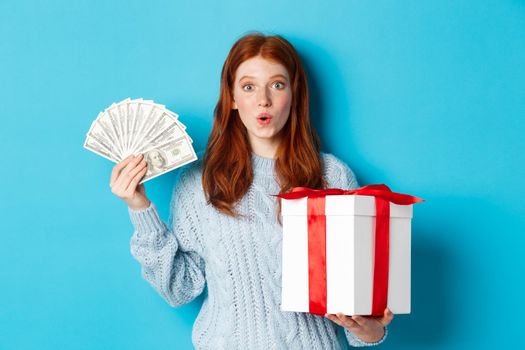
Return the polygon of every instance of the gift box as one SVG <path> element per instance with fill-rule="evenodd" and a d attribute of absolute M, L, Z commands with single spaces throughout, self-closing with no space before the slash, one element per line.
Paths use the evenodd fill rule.
<path fill-rule="evenodd" d="M 382 315 L 386 306 L 395 314 L 410 314 L 411 284 L 411 233 L 412 205 L 423 200 L 412 196 L 393 192 L 385 185 L 368 185 L 355 190 L 330 189 L 320 190 L 298 187 L 285 194 L 275 195 L 282 198 L 283 239 L 282 246 L 282 298 L 281 307 L 282 311 L 307 312 L 321 315 L 341 312 L 347 315 Z"/>

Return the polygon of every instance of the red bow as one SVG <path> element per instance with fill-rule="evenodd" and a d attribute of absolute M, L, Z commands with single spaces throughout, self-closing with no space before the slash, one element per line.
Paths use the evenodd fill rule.
<path fill-rule="evenodd" d="M 372 315 L 381 316 L 387 306 L 389 261 L 389 240 L 390 202 L 401 205 L 408 205 L 424 201 L 422 199 L 409 195 L 392 192 L 385 184 L 374 184 L 351 190 L 344 190 L 336 188 L 317 190 L 305 187 L 295 187 L 289 193 L 274 195 L 280 198 L 289 199 L 296 199 L 308 197 L 308 240 L 309 274 L 309 309 L 310 313 L 322 315 L 326 314 L 327 296 L 326 285 L 326 230 L 325 199 L 326 195 L 362 195 L 375 197 L 376 211 L 374 266 Z"/>

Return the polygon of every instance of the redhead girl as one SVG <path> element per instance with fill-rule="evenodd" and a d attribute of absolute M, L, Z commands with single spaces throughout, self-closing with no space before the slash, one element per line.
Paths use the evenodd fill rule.
<path fill-rule="evenodd" d="M 156 206 L 147 197 L 143 186 L 138 184 L 148 168 L 143 155 L 128 157 L 113 168 L 110 183 L 112 192 L 126 202 L 134 230 L 131 240 L 131 252 L 141 265 L 143 276 L 171 306 L 180 306 L 190 302 L 204 292 L 204 302 L 193 327 L 192 340 L 196 349 L 341 349 L 343 340 L 354 346 L 376 345 L 384 341 L 393 315 L 387 308 L 382 317 L 331 315 L 320 315 L 280 311 L 281 283 L 281 245 L 282 231 L 279 200 L 272 194 L 285 193 L 297 186 L 320 189 L 333 187 L 351 189 L 358 187 L 355 175 L 349 167 L 333 155 L 320 151 L 320 141 L 310 122 L 307 80 L 302 64 L 294 47 L 281 36 L 271 36 L 255 33 L 240 38 L 232 47 L 222 68 L 219 98 L 215 109 L 213 126 L 204 155 L 199 160 L 178 169 L 170 206 L 170 219 L 167 225 L 160 219 Z"/>

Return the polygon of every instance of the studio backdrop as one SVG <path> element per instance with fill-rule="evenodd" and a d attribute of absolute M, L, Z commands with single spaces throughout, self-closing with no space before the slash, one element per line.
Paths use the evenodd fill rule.
<path fill-rule="evenodd" d="M 204 150 L 212 124 L 222 65 L 231 45 L 242 35 L 255 30 L 284 36 L 299 50 L 309 79 L 312 120 L 321 137 L 323 151 L 334 154 L 353 169 L 360 184 L 387 183 L 394 191 L 413 194 L 427 201 L 414 207 L 412 234 L 412 314 L 396 316 L 389 327 L 389 337 L 380 349 L 482 349 L 523 347 L 523 255 L 525 224 L 525 1 L 332 1 L 199 1 L 154 0 L 70 1 L 4 0 L 0 2 L 0 138 L 3 148 L 0 194 L 0 349 L 191 349 L 191 329 L 203 299 L 172 309 L 142 278 L 139 264 L 131 257 L 129 243 L 133 231 L 125 203 L 110 192 L 109 181 L 113 163 L 82 148 L 85 136 L 97 114 L 112 103 L 129 97 L 151 99 L 177 113 L 191 135 L 196 152 Z M 164 220 L 168 220 L 173 172 L 146 182 L 146 190 Z"/>

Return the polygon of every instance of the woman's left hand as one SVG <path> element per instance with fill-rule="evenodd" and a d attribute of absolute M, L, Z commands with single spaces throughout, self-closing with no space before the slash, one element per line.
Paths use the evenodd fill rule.
<path fill-rule="evenodd" d="M 383 316 L 361 316 L 357 315 L 351 316 L 347 316 L 341 313 L 333 314 L 326 314 L 325 317 L 348 330 L 365 342 L 371 343 L 379 341 L 384 335 L 384 327 L 388 325 L 392 320 L 394 316 L 392 312 L 387 308 L 386 308 Z"/>

